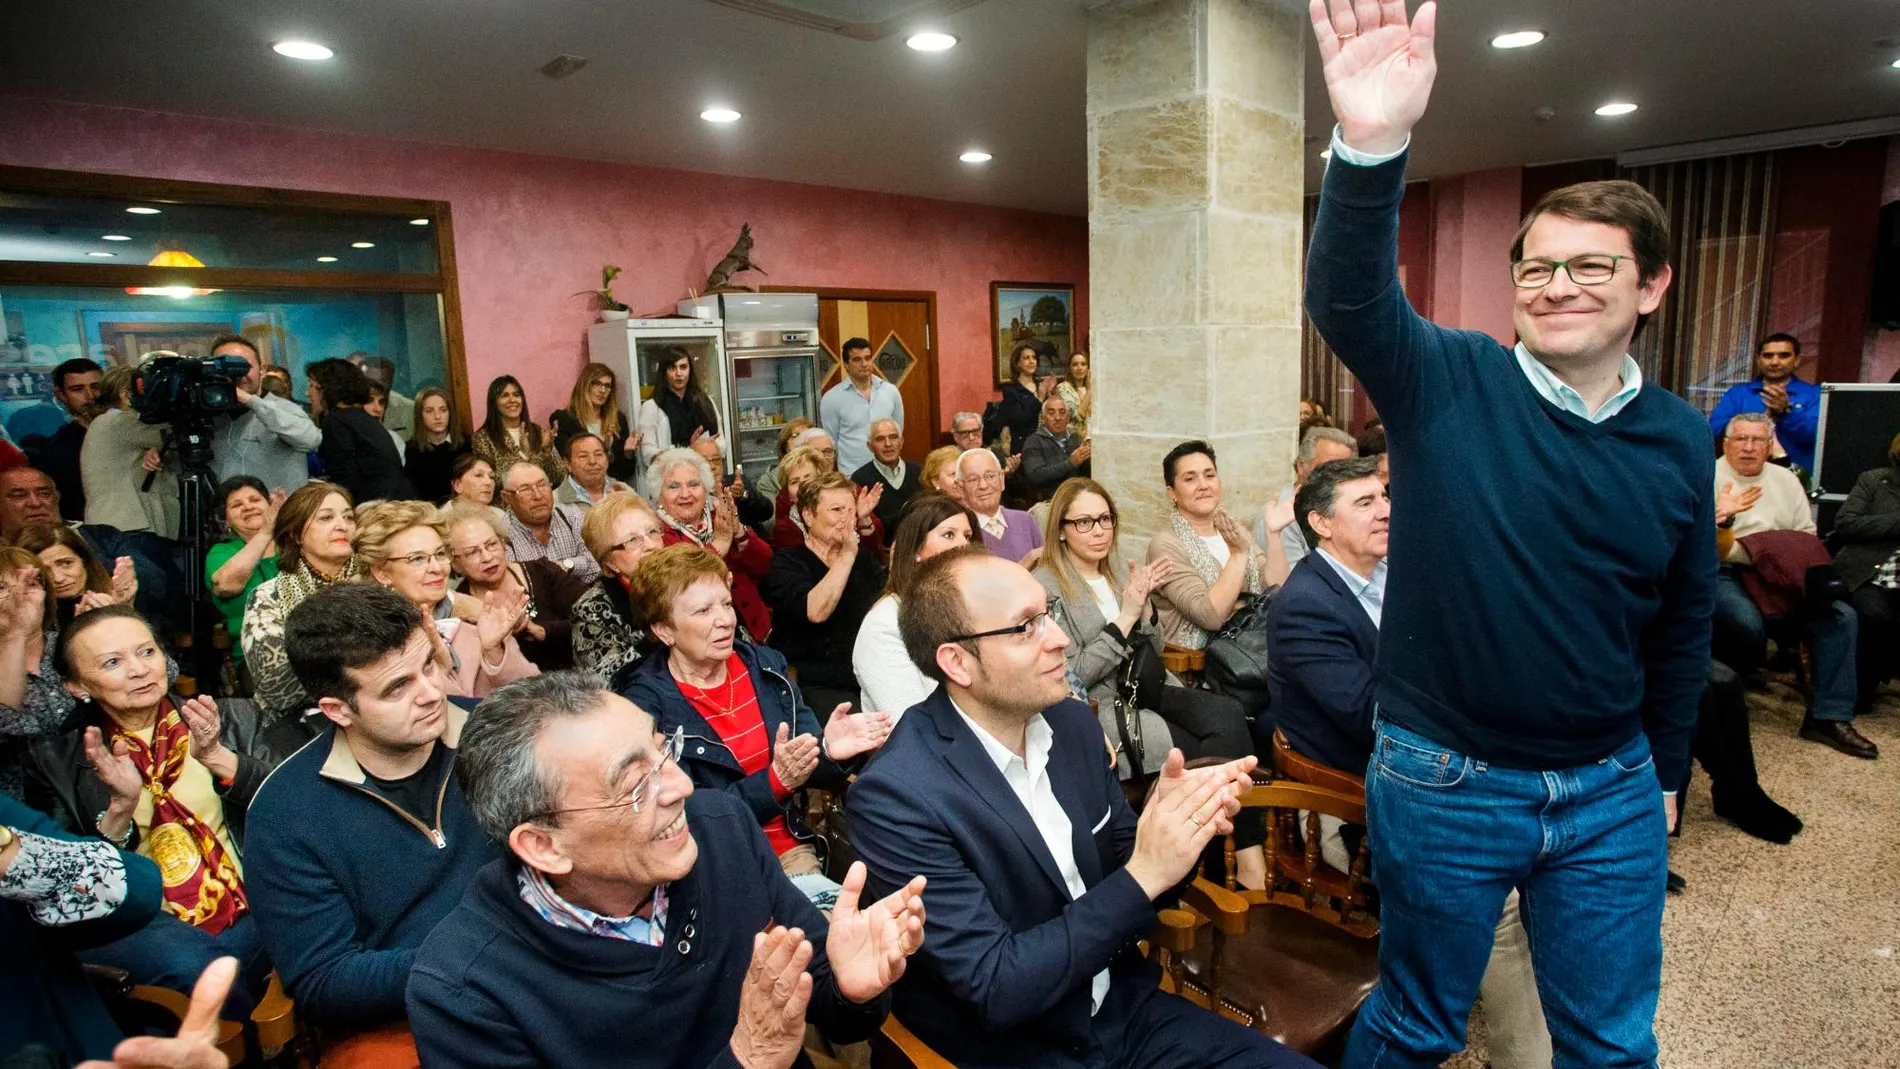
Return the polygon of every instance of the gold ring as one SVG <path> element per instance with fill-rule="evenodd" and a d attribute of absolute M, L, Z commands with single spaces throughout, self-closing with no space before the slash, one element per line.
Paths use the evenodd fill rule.
<path fill-rule="evenodd" d="M 1343 42 L 1358 36 L 1356 32 L 1351 33 L 1337 34 L 1337 40 Z"/>

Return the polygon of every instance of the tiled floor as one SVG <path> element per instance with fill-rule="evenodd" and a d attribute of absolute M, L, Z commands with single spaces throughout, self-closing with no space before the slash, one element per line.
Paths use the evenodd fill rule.
<path fill-rule="evenodd" d="M 1665 962 L 1657 1026 L 1663 1069 L 1892 1069 L 1900 1064 L 1900 697 L 1890 690 L 1857 727 L 1884 750 L 1880 761 L 1860 761 L 1796 737 L 1802 706 L 1793 690 L 1779 681 L 1750 695 L 1754 743 L 1761 780 L 1769 795 L 1801 817 L 1807 827 L 1789 846 L 1777 846 L 1750 837 L 1711 813 L 1707 778 L 1698 772 L 1683 833 L 1672 849 L 1672 868 L 1688 881 L 1688 890 L 1667 902 L 1664 924 Z M 1468 1050 L 1445 1064 L 1454 1069 L 1479 1069 L 1484 1063 L 1481 1007 Z"/>

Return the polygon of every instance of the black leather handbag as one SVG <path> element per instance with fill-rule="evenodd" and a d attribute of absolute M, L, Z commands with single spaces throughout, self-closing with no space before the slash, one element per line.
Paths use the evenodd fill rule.
<path fill-rule="evenodd" d="M 1206 660 L 1202 680 L 1208 690 L 1233 697 L 1241 703 L 1250 717 L 1265 711 L 1270 703 L 1268 676 L 1268 642 L 1265 627 L 1266 615 L 1274 591 L 1270 590 L 1260 596 L 1249 598 L 1231 615 L 1227 623 L 1210 638 L 1205 650 Z"/>

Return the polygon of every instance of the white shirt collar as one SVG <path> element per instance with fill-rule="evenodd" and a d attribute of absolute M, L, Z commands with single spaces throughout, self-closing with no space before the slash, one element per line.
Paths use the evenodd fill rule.
<path fill-rule="evenodd" d="M 1513 350 L 1521 369 L 1537 392 L 1549 403 L 1580 418 L 1599 423 L 1615 416 L 1640 393 L 1642 382 L 1640 367 L 1627 353 L 1621 367 L 1621 388 L 1592 413 L 1580 394 L 1534 357 L 1520 341 Z"/>
<path fill-rule="evenodd" d="M 971 729 L 987 754 L 1000 772 L 1006 772 L 1012 762 L 1023 762 L 1033 778 L 1047 763 L 1053 740 L 1053 732 L 1040 712 L 1029 720 L 1025 727 L 1025 755 L 1019 757 L 962 710 L 952 698 L 951 703 L 958 714 Z"/>

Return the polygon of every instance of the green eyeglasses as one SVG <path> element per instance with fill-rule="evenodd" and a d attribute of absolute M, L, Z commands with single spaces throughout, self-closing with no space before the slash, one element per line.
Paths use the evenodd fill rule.
<path fill-rule="evenodd" d="M 1587 286 L 1603 284 L 1615 276 L 1619 261 L 1632 260 L 1631 256 L 1611 254 L 1585 254 L 1568 260 L 1558 261 L 1540 258 L 1527 258 L 1512 262 L 1511 269 L 1513 282 L 1518 288 L 1537 289 L 1546 286 L 1554 279 L 1559 268 L 1564 270 L 1575 284 Z"/>

